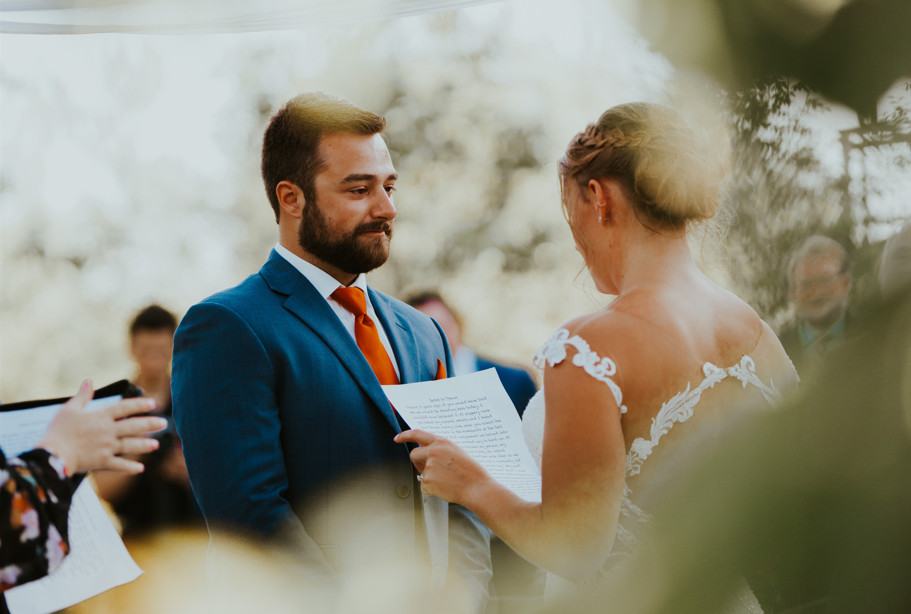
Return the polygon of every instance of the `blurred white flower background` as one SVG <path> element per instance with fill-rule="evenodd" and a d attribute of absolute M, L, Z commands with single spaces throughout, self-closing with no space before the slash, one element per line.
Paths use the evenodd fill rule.
<path fill-rule="evenodd" d="M 425 288 L 439 288 L 465 316 L 468 339 L 480 349 L 523 363 L 551 330 L 576 312 L 596 308 L 598 299 L 574 278 L 582 266 L 563 223 L 554 168 L 565 142 L 603 109 L 627 99 L 660 99 L 671 69 L 665 60 L 647 49 L 609 5 L 580 5 L 575 12 L 547 4 L 528 11 L 522 3 L 497 4 L 369 23 L 326 25 L 289 31 L 184 36 L 112 34 L 68 36 L 3 35 L 0 39 L 2 230 L 0 305 L 0 400 L 69 394 L 85 376 L 100 384 L 130 375 L 125 331 L 133 312 L 153 301 L 179 313 L 209 294 L 236 283 L 259 268 L 278 235 L 258 174 L 260 137 L 270 114 L 289 98 L 303 91 L 322 90 L 387 115 L 389 140 L 401 178 L 396 197 L 399 212 L 391 262 L 370 276 L 373 285 L 394 294 Z M 534 246 L 535 270 L 504 276 L 505 252 L 543 233 L 559 239 Z M 497 168 L 498 159 L 512 146 L 530 148 L 525 168 Z M 471 232 L 490 211 L 493 196 L 499 209 L 480 237 Z M 453 255 L 451 237 L 464 234 L 474 244 Z M 524 142 L 509 140 L 510 135 L 528 135 Z"/>
<path fill-rule="evenodd" d="M 192 304 L 257 272 L 278 236 L 259 176 L 259 142 L 268 117 L 293 95 L 319 89 L 386 116 L 388 140 L 399 175 L 396 228 L 391 261 L 368 277 L 372 285 L 398 297 L 423 289 L 439 289 L 464 316 L 466 341 L 480 352 L 526 366 L 537 347 L 566 319 L 606 304 L 585 276 L 561 211 L 555 164 L 569 139 L 611 105 L 634 100 L 674 103 L 704 120 L 719 120 L 719 88 L 706 78 L 690 79 L 641 37 L 634 25 L 643 18 L 634 0 L 545 2 L 512 0 L 385 19 L 335 20 L 276 31 L 205 34 L 0 34 L 0 401 L 72 394 L 85 376 L 99 385 L 132 375 L 127 355 L 127 324 L 135 311 L 154 301 L 181 315 Z M 857 118 L 833 108 L 819 112 L 819 133 L 835 134 Z M 707 266 L 718 279 L 726 279 L 725 264 L 706 249 Z M 907 169 L 894 169 L 886 181 L 908 187 Z M 907 216 L 907 201 L 888 218 Z M 883 207 L 893 206 L 896 197 L 886 195 Z M 907 100 L 907 89 L 898 88 L 895 95 Z"/>

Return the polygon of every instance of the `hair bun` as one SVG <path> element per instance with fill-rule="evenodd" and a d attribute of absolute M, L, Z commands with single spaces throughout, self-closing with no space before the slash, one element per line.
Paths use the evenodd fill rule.
<path fill-rule="evenodd" d="M 604 112 L 596 124 L 590 125 L 571 142 L 561 166 L 561 173 L 566 177 L 572 177 L 583 186 L 591 179 L 614 177 L 621 180 L 633 198 L 637 214 L 644 222 L 662 227 L 678 228 L 689 222 L 712 218 L 717 211 L 724 168 L 679 112 L 666 106 L 641 102 L 616 106 Z"/>

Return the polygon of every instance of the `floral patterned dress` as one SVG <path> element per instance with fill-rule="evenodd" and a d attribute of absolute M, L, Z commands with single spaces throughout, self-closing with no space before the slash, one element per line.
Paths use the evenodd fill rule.
<path fill-rule="evenodd" d="M 55 570 L 69 551 L 67 519 L 71 501 L 79 480 L 66 477 L 63 460 L 42 449 L 35 449 L 8 460 L 0 449 L 0 591 L 40 578 Z"/>

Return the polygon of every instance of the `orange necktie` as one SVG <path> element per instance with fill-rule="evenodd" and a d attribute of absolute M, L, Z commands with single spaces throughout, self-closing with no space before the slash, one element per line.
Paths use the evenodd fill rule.
<path fill-rule="evenodd" d="M 354 330 L 356 342 L 376 375 L 382 385 L 398 384 L 399 380 L 388 354 L 380 339 L 376 325 L 366 312 L 366 300 L 363 292 L 359 287 L 339 287 L 330 296 L 355 316 Z"/>

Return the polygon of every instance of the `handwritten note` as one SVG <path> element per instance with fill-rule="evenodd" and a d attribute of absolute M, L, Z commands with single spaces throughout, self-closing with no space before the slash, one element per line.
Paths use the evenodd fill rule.
<path fill-rule="evenodd" d="M 461 447 L 498 481 L 524 499 L 534 502 L 541 501 L 541 480 L 539 471 L 525 443 L 518 414 L 493 368 L 484 371 L 442 380 L 400 385 L 384 386 L 384 391 L 397 411 L 412 428 L 424 430 L 449 439 Z"/>
<path fill-rule="evenodd" d="M 45 614 L 63 609 L 109 589 L 133 580 L 143 573 L 129 554 L 89 483 L 84 481 L 75 492 L 69 512 L 68 521 L 71 552 L 53 573 L 43 578 L 8 590 L 4 594 L 11 614 Z M 41 438 L 51 420 L 61 406 L 53 405 L 31 409 L 0 412 L 0 445 L 7 456 L 14 456 L 34 447 Z M 91 401 L 86 409 L 99 409 L 120 400 L 119 396 Z"/>

